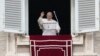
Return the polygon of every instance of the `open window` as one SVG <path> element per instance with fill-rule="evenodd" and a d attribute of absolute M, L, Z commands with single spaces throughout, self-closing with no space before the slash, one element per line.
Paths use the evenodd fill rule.
<path fill-rule="evenodd" d="M 71 15 L 72 13 L 71 23 L 72 21 L 72 32 L 77 33 L 91 32 L 94 31 L 99 31 L 99 0 L 75 0 L 71 3 L 73 3 L 71 8 L 72 8 L 71 12 L 72 11 Z M 74 7 L 74 5 L 75 5 L 75 6 Z"/>
<path fill-rule="evenodd" d="M 0 9 L 1 13 L 0 11 L 0 18 L 1 16 L 0 21 L 0 30 L 5 32 L 9 32 L 20 33 L 27 33 L 28 35 L 28 0 L 0 0 L 0 8 L 3 8 L 1 9 Z"/>

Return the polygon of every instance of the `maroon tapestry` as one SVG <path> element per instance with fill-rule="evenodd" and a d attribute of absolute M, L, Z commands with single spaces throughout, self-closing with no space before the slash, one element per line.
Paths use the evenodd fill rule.
<path fill-rule="evenodd" d="M 57 56 L 55 55 L 60 56 L 72 56 L 72 39 L 70 35 L 56 36 L 37 36 L 31 35 L 30 38 L 30 52 L 31 54 L 29 55 L 36 56 Z"/>

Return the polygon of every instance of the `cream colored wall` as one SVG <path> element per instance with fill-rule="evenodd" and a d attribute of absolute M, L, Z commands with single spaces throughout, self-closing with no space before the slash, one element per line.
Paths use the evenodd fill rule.
<path fill-rule="evenodd" d="M 93 35 L 95 35 L 94 38 L 94 53 L 95 51 L 98 55 L 99 56 L 100 56 L 100 32 L 97 32 Z"/>
<path fill-rule="evenodd" d="M 22 46 L 18 46 L 17 51 L 17 56 L 30 56 L 29 51 L 29 46 L 28 45 L 24 45 Z"/>
<path fill-rule="evenodd" d="M 0 56 L 4 56 L 6 53 L 6 56 L 26 56 L 24 55 L 29 56 L 30 56 L 29 53 L 30 55 L 29 50 L 29 43 L 26 42 L 30 42 L 26 40 L 30 40 L 29 39 L 24 37 L 18 37 L 18 35 L 14 34 L 9 35 L 8 33 L 2 33 L 4 32 L 0 33 Z M 84 38 L 80 40 L 83 40 L 83 44 L 76 44 L 78 43 L 75 44 L 74 42 L 73 47 L 73 56 L 98 56 L 96 55 L 100 56 L 100 37 L 99 39 L 100 35 L 100 32 L 96 32 L 95 34 L 94 32 L 94 36 L 92 39 L 93 33 L 88 33 L 83 37 Z M 20 44 L 17 44 L 18 39 L 16 38 L 20 38 L 19 39 L 23 41 L 18 43 Z M 11 55 L 12 53 L 16 55 Z M 25 42 L 26 44 L 22 44 Z M 7 45 L 8 43 L 8 47 Z"/>
<path fill-rule="evenodd" d="M 94 51 L 94 47 L 93 43 L 94 45 L 94 41 L 93 37 L 94 39 L 93 35 L 95 34 L 91 33 L 88 33 L 84 34 L 83 40 L 83 44 L 73 44 L 73 55 L 76 56 L 95 56 L 99 55 L 95 52 Z"/>
<path fill-rule="evenodd" d="M 9 34 L 5 33 L 1 32 L 3 33 L 1 33 L 0 31 L 0 56 L 5 56 L 5 55 L 7 48 L 7 35 Z"/>

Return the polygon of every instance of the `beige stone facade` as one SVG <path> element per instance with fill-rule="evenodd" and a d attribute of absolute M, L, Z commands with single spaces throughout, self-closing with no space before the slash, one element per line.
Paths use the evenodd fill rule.
<path fill-rule="evenodd" d="M 0 56 L 30 56 L 29 45 L 29 37 L 23 37 L 23 35 L 19 35 L 11 33 L 7 33 L 1 32 L 0 35 Z M 100 32 L 95 32 L 93 33 L 87 33 L 82 35 L 84 36 L 74 37 L 73 38 L 73 56 L 100 56 Z M 82 41 L 79 41 L 80 40 Z"/>

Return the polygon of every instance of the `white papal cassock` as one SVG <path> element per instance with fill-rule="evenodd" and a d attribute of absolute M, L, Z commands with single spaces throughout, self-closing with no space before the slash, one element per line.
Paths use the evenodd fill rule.
<path fill-rule="evenodd" d="M 42 29 L 43 32 L 42 35 L 58 35 L 56 34 L 60 32 L 60 27 L 57 21 L 53 20 L 54 19 L 49 20 L 46 18 L 41 18 L 41 16 L 38 20 L 38 22 L 40 29 Z"/>

